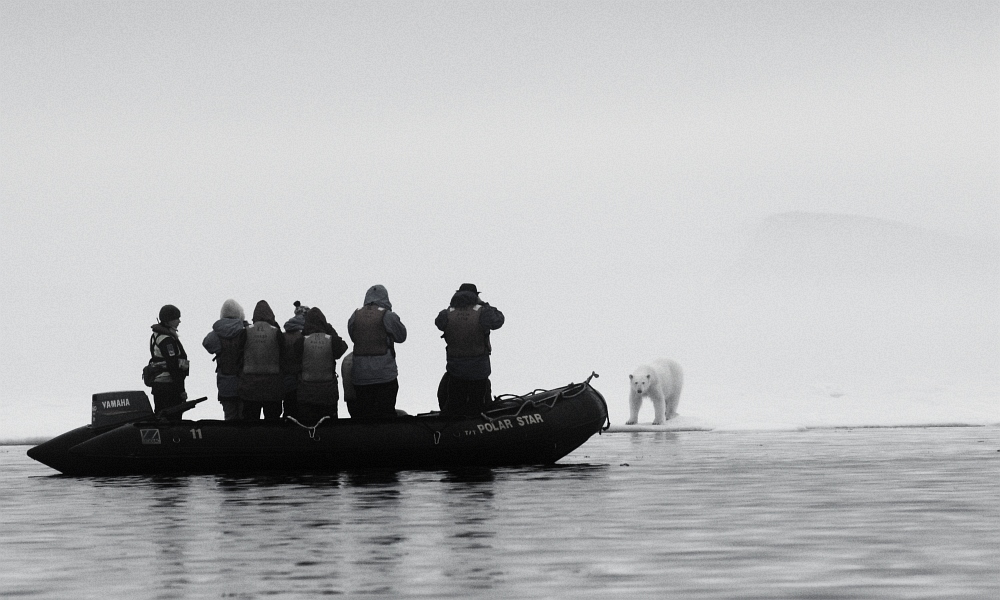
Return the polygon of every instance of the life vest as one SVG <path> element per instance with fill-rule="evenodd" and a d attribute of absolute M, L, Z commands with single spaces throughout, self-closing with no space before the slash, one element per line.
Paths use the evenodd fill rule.
<path fill-rule="evenodd" d="M 187 358 L 186 353 L 180 341 L 176 337 L 164 334 L 152 333 L 150 340 L 150 347 L 151 359 L 150 364 L 154 365 L 162 369 L 156 376 L 153 381 L 156 383 L 170 383 L 174 382 L 173 378 L 168 370 L 166 361 L 159 346 L 166 339 L 172 339 L 176 344 L 178 351 L 177 361 L 179 370 L 185 378 L 189 372 L 189 362 Z"/>
<path fill-rule="evenodd" d="M 356 310 L 354 316 L 352 337 L 354 344 L 353 353 L 357 356 L 381 356 L 386 354 L 391 347 L 384 323 L 385 309 L 374 304 L 369 304 Z"/>
<path fill-rule="evenodd" d="M 479 323 L 482 305 L 478 305 L 459 308 L 449 307 L 447 326 L 445 326 L 444 335 L 447 345 L 446 353 L 449 358 L 465 358 L 486 355 L 490 350 L 487 334 Z"/>
<path fill-rule="evenodd" d="M 239 375 L 241 367 L 241 356 L 245 341 L 245 332 L 241 331 L 238 335 L 231 338 L 225 338 L 219 337 L 221 348 L 216 355 L 216 372 L 221 375 L 232 376 Z"/>
<path fill-rule="evenodd" d="M 333 353 L 332 336 L 324 333 L 313 333 L 303 338 L 302 370 L 300 377 L 302 382 L 329 382 L 335 380 L 335 364 Z"/>
<path fill-rule="evenodd" d="M 280 373 L 280 349 L 279 344 L 284 343 L 277 338 L 281 333 L 279 329 L 263 321 L 259 321 L 246 328 L 246 339 L 243 356 L 243 373 L 261 375 L 275 375 Z"/>

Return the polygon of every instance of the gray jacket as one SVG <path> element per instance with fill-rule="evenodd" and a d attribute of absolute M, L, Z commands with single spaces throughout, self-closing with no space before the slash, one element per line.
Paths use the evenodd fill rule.
<path fill-rule="evenodd" d="M 224 318 L 215 322 L 211 332 L 203 339 L 203 346 L 209 353 L 217 355 L 222 349 L 222 339 L 232 339 L 236 337 L 244 330 L 246 323 L 240 318 Z M 220 397 L 233 397 L 237 396 L 238 375 L 224 375 L 218 372 L 217 379 L 218 392 Z"/>
<path fill-rule="evenodd" d="M 352 375 L 352 381 L 354 385 L 368 385 L 391 382 L 398 377 L 398 370 L 396 365 L 394 349 L 390 343 L 390 348 L 384 355 L 376 356 L 353 356 Z M 390 340 L 396 344 L 404 342 L 407 336 L 407 332 L 398 315 L 392 311 L 392 307 L 386 288 L 381 285 L 373 285 L 366 293 L 364 301 L 365 305 L 373 304 L 384 309 L 383 325 Z M 348 333 L 353 342 L 355 316 L 353 312 L 348 322 Z"/>

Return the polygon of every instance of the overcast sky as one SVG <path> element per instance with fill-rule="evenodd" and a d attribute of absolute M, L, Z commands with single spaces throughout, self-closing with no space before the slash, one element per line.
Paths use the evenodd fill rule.
<path fill-rule="evenodd" d="M 631 367 L 661 354 L 686 362 L 671 323 L 686 322 L 687 342 L 713 320 L 694 322 L 686 311 L 700 304 L 699 277 L 736 244 L 736 233 L 770 214 L 797 211 L 867 216 L 992 244 L 1000 232 L 1000 4 L 993 2 L 58 2 L 0 0 L 0 315 L 0 402 L 58 401 L 87 419 L 91 392 L 140 387 L 149 329 L 162 303 L 182 308 L 181 337 L 194 360 L 191 393 L 215 397 L 213 365 L 200 346 L 225 299 L 234 297 L 250 312 L 258 299 L 267 299 L 283 323 L 295 299 L 321 308 L 345 338 L 346 320 L 371 284 L 383 283 L 412 337 L 400 348 L 401 404 L 409 410 L 431 410 L 445 352 L 432 320 L 461 282 L 475 282 L 509 320 L 494 337 L 495 392 L 521 392 L 603 372 L 607 394 L 619 396 Z"/>

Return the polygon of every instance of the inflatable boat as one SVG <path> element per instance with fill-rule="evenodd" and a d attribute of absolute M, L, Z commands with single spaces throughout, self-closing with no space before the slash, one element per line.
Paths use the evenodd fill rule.
<path fill-rule="evenodd" d="M 144 391 L 100 393 L 92 397 L 92 423 L 70 431 L 28 450 L 28 456 L 66 475 L 89 476 L 176 473 L 303 472 L 363 468 L 426 469 L 468 466 L 501 466 L 551 464 L 567 455 L 609 424 L 606 401 L 589 383 L 594 374 L 585 381 L 550 390 L 537 390 L 521 396 L 500 396 L 486 411 L 474 417 L 446 418 L 437 413 L 367 420 L 326 418 L 315 424 L 302 424 L 292 418 L 272 421 L 166 420 L 170 413 L 183 412 L 206 398 L 197 399 L 155 414 Z"/>

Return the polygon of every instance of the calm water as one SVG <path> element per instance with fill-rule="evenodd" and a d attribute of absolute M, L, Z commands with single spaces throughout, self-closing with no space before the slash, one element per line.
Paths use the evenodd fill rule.
<path fill-rule="evenodd" d="M 765 433 L 639 433 L 598 435 L 556 467 L 424 472 L 354 472 L 315 476 L 66 478 L 26 458 L 25 447 L 0 447 L 0 596 L 28 598 L 293 598 L 328 595 L 398 597 L 606 598 L 616 594 L 652 598 L 1000 598 L 1000 428 L 934 428 L 837 430 Z"/>

